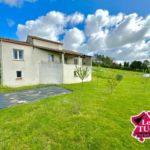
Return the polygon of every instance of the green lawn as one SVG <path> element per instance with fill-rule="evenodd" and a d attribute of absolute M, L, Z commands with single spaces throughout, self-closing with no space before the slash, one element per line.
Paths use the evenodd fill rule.
<path fill-rule="evenodd" d="M 130 136 L 134 128 L 130 121 L 130 117 L 139 114 L 142 110 L 149 111 L 150 109 L 150 83 L 148 83 L 146 91 L 143 93 L 143 84 L 141 84 L 140 76 L 126 75 L 124 76 L 124 80 L 114 89 L 114 95 L 110 95 L 110 89 L 106 86 L 108 75 L 106 72 L 99 82 L 99 85 L 97 85 L 95 72 L 93 75 L 93 81 L 84 83 L 84 89 L 82 90 L 82 84 L 59 85 L 72 90 L 75 92 L 49 98 L 35 102 L 10 108 L 0 110 L 0 149 L 5 150 L 27 150 L 31 149 L 44 150 L 84 150 L 88 149 L 95 150 L 136 150 L 150 150 L 150 140 L 146 140 L 143 144 L 137 140 Z M 123 75 L 126 71 L 122 71 Z"/>

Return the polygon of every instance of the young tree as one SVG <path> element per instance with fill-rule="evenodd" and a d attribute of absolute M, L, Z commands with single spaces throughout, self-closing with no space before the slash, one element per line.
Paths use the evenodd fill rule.
<path fill-rule="evenodd" d="M 103 76 L 102 75 L 105 73 L 101 70 L 101 66 L 100 68 L 99 64 L 96 70 L 97 82 L 97 86 L 98 84 L 99 78 Z"/>
<path fill-rule="evenodd" d="M 111 90 L 111 95 L 113 95 L 113 91 L 114 89 L 118 84 L 117 80 L 114 76 L 114 71 L 113 73 L 110 74 L 112 75 L 110 75 L 108 80 L 107 81 L 108 88 L 109 86 Z"/>
<path fill-rule="evenodd" d="M 146 76 L 145 72 L 146 74 L 146 71 L 144 71 L 144 73 L 141 77 L 141 81 L 144 85 L 144 91 L 145 91 L 147 83 L 148 83 L 150 76 Z M 144 77 L 144 75 L 145 75 L 145 76 Z"/>
<path fill-rule="evenodd" d="M 91 72 L 88 67 L 85 68 L 84 66 L 80 67 L 77 67 L 76 65 L 75 71 L 75 75 L 81 79 L 82 81 L 82 90 L 83 88 L 83 80 L 87 78 L 89 76 Z"/>

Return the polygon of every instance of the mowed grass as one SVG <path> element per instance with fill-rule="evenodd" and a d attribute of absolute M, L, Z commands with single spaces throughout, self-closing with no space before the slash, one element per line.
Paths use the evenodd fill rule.
<path fill-rule="evenodd" d="M 130 121 L 130 117 L 138 114 L 142 111 L 150 111 L 150 83 L 147 84 L 146 92 L 143 91 L 143 85 L 139 76 L 128 75 L 124 75 L 124 80 L 114 89 L 114 95 L 110 95 L 110 90 L 107 86 L 107 79 L 110 73 L 104 73 L 104 77 L 100 78 L 98 86 L 97 84 L 96 77 L 96 73 L 93 73 L 92 77 L 93 77 L 92 81 L 84 83 L 84 88 L 82 91 L 82 84 L 59 85 L 72 90 L 75 92 L 53 97 L 31 103 L 26 104 L 15 107 L 0 110 L 0 149 L 5 150 L 27 150 L 31 149 L 46 150 L 89 150 L 87 149 L 96 150 L 128 150 L 135 149 L 150 150 L 150 140 L 146 140 L 144 143 L 140 143 L 137 139 L 134 139 L 131 135 L 134 128 Z"/>

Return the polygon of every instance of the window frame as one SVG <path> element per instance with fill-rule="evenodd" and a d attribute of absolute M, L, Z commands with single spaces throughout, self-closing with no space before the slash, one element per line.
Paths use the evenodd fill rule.
<path fill-rule="evenodd" d="M 78 59 L 74 59 L 74 65 L 78 65 Z M 76 64 L 75 62 L 76 60 Z"/>
<path fill-rule="evenodd" d="M 50 54 L 48 54 L 48 62 L 50 63 L 54 62 L 54 54 Z M 51 58 L 49 62 L 49 58 L 49 55 L 50 55 L 50 56 L 52 59 L 51 61 Z"/>
<path fill-rule="evenodd" d="M 13 59 L 13 60 L 22 61 L 24 61 L 24 50 L 17 49 L 13 49 L 13 55 L 12 53 L 13 57 L 12 55 Z M 23 59 L 19 59 L 19 51 L 21 51 L 23 55 Z M 17 59 L 14 58 L 14 51 L 17 51 Z"/>
<path fill-rule="evenodd" d="M 76 72 L 78 71 L 74 71 L 74 77 L 77 77 L 75 73 Z"/>
<path fill-rule="evenodd" d="M 22 71 L 16 71 L 16 80 L 17 79 L 22 79 Z M 21 73 L 21 77 L 19 77 L 17 76 L 18 74 L 17 73 L 20 72 Z"/>

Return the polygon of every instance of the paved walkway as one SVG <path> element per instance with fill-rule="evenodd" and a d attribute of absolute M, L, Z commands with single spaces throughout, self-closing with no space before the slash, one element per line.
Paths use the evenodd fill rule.
<path fill-rule="evenodd" d="M 21 104 L 23 103 L 36 101 L 41 99 L 45 99 L 45 98 L 54 96 L 66 93 L 69 93 L 73 91 L 60 87 L 56 86 L 49 86 L 47 87 L 43 87 L 30 89 L 17 91 L 14 91 L 6 93 L 0 93 L 0 109 L 9 107 L 19 105 L 17 104 Z"/>

